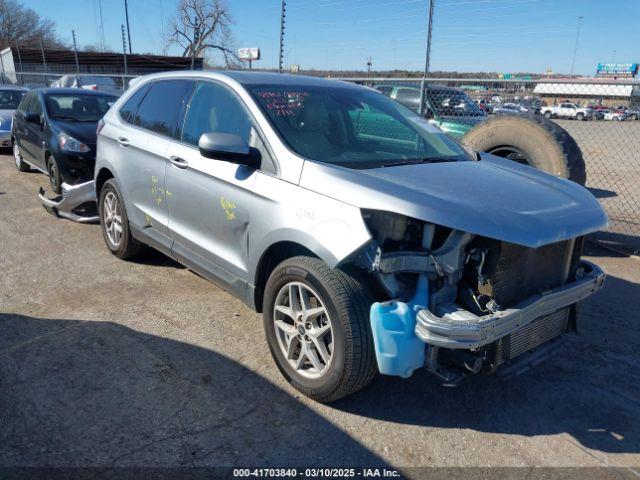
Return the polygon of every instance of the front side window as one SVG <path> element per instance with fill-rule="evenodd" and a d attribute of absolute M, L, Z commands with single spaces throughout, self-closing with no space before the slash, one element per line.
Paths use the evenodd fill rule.
<path fill-rule="evenodd" d="M 422 118 L 396 102 L 381 94 L 367 89 L 338 86 L 278 85 L 246 85 L 248 89 L 283 140 L 297 153 L 312 160 L 354 168 L 370 168 L 428 161 L 464 160 L 469 159 L 462 147 Z"/>
<path fill-rule="evenodd" d="M 80 93 L 78 94 L 47 94 L 45 97 L 47 111 L 50 118 L 59 120 L 79 122 L 96 122 L 102 118 L 109 109 L 118 99 L 114 96 L 84 95 Z"/>
<path fill-rule="evenodd" d="M 130 123 L 141 127 L 159 134 L 175 138 L 177 130 L 177 123 L 192 88 L 193 82 L 188 80 L 164 80 L 153 83 L 150 89 L 140 104 L 135 114 L 129 118 Z"/>
<path fill-rule="evenodd" d="M 9 110 L 13 110 L 17 109 L 21 101 L 25 94 L 25 92 L 20 90 L 14 90 L 8 89 L 4 90 L 0 89 L 0 110 L 5 109 Z"/>
<path fill-rule="evenodd" d="M 198 82 L 190 103 L 184 122 L 182 130 L 182 141 L 197 146 L 201 135 L 205 133 L 226 133 L 238 135 L 248 143 L 250 143 L 250 138 L 252 123 L 250 118 L 245 109 L 231 92 L 221 85 L 209 82 Z"/>

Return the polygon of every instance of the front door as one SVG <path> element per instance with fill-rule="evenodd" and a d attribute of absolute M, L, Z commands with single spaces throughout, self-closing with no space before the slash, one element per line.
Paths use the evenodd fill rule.
<path fill-rule="evenodd" d="M 166 183 L 169 211 L 169 229 L 174 241 L 173 252 L 177 259 L 200 270 L 203 274 L 228 286 L 233 291 L 246 276 L 251 214 L 253 199 L 252 189 L 258 172 L 252 169 L 225 161 L 202 157 L 197 147 L 198 141 L 203 133 L 217 132 L 237 134 L 250 144 L 255 144 L 258 138 L 251 119 L 240 99 L 227 87 L 216 82 L 202 81 L 197 84 L 185 116 L 181 137 L 182 143 L 172 142 L 169 153 L 171 160 L 167 168 Z"/>

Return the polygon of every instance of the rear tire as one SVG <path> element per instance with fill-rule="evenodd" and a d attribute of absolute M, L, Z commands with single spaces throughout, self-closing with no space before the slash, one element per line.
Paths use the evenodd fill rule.
<path fill-rule="evenodd" d="M 463 137 L 462 142 L 478 151 L 491 153 L 508 158 L 505 154 L 511 149 L 521 154 L 522 158 L 520 162 L 556 176 L 569 179 L 581 185 L 586 185 L 586 169 L 581 150 L 573 138 L 564 129 L 553 122 L 535 115 L 530 114 L 515 116 L 500 116 L 492 118 L 476 126 Z"/>
<path fill-rule="evenodd" d="M 313 257 L 299 256 L 285 260 L 274 269 L 266 284 L 263 306 L 264 327 L 271 354 L 280 371 L 290 384 L 303 394 L 319 402 L 331 402 L 362 389 L 371 381 L 377 372 L 374 348 L 369 320 L 369 310 L 373 300 L 367 285 L 356 272 L 348 273 L 339 269 L 331 269 L 325 262 Z M 314 308 L 305 309 L 302 302 L 294 301 L 290 298 L 301 298 L 306 290 L 306 302 L 312 307 L 322 306 L 325 311 L 307 324 L 305 313 Z M 327 326 L 331 326 L 323 341 L 328 342 L 323 348 L 310 338 L 315 329 Z M 316 352 L 315 361 L 303 354 L 304 342 Z M 290 309 L 289 314 L 282 312 Z"/>
<path fill-rule="evenodd" d="M 14 159 L 17 170 L 24 173 L 30 171 L 30 167 L 27 163 L 23 161 L 17 141 L 14 140 L 13 145 L 13 151 Z"/>
<path fill-rule="evenodd" d="M 128 218 L 122 196 L 114 179 L 110 179 L 105 182 L 100 192 L 100 197 L 98 202 L 101 228 L 104 240 L 109 250 L 116 256 L 121 259 L 128 260 L 133 258 L 139 254 L 143 248 L 143 245 L 131 235 Z"/>
<path fill-rule="evenodd" d="M 545 112 L 544 115 L 545 118 L 550 119 L 552 118 L 552 114 L 549 112 Z"/>

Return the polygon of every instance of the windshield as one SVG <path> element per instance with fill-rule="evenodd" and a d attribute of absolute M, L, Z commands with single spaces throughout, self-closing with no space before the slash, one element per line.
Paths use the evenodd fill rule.
<path fill-rule="evenodd" d="M 432 90 L 427 90 L 427 99 L 437 115 L 446 116 L 485 116 L 487 114 L 464 93 L 456 90 L 443 90 L 436 89 Z"/>
<path fill-rule="evenodd" d="M 72 94 L 49 94 L 45 96 L 48 114 L 53 119 L 82 122 L 96 122 L 102 118 L 109 109 L 116 101 L 117 97 L 111 96 Z"/>
<path fill-rule="evenodd" d="M 21 100 L 24 96 L 26 92 L 19 90 L 0 90 L 0 110 L 5 109 L 12 110 L 16 110 Z"/>
<path fill-rule="evenodd" d="M 351 168 L 371 168 L 429 161 L 451 161 L 467 159 L 465 150 L 442 132 L 414 113 L 378 92 L 367 89 L 336 86 L 247 85 L 248 89 L 282 138 L 295 152 L 309 159 Z"/>

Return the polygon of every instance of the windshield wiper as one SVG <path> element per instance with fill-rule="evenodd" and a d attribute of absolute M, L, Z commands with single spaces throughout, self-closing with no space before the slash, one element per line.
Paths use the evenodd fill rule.
<path fill-rule="evenodd" d="M 424 157 L 420 158 L 406 159 L 399 161 L 382 165 L 384 167 L 403 165 L 417 164 L 426 163 L 432 163 L 455 162 L 461 158 L 457 156 L 442 156 L 440 157 Z"/>
<path fill-rule="evenodd" d="M 79 120 L 73 117 L 61 116 L 53 116 L 53 118 L 57 120 L 72 121 L 76 122 L 79 121 Z"/>

